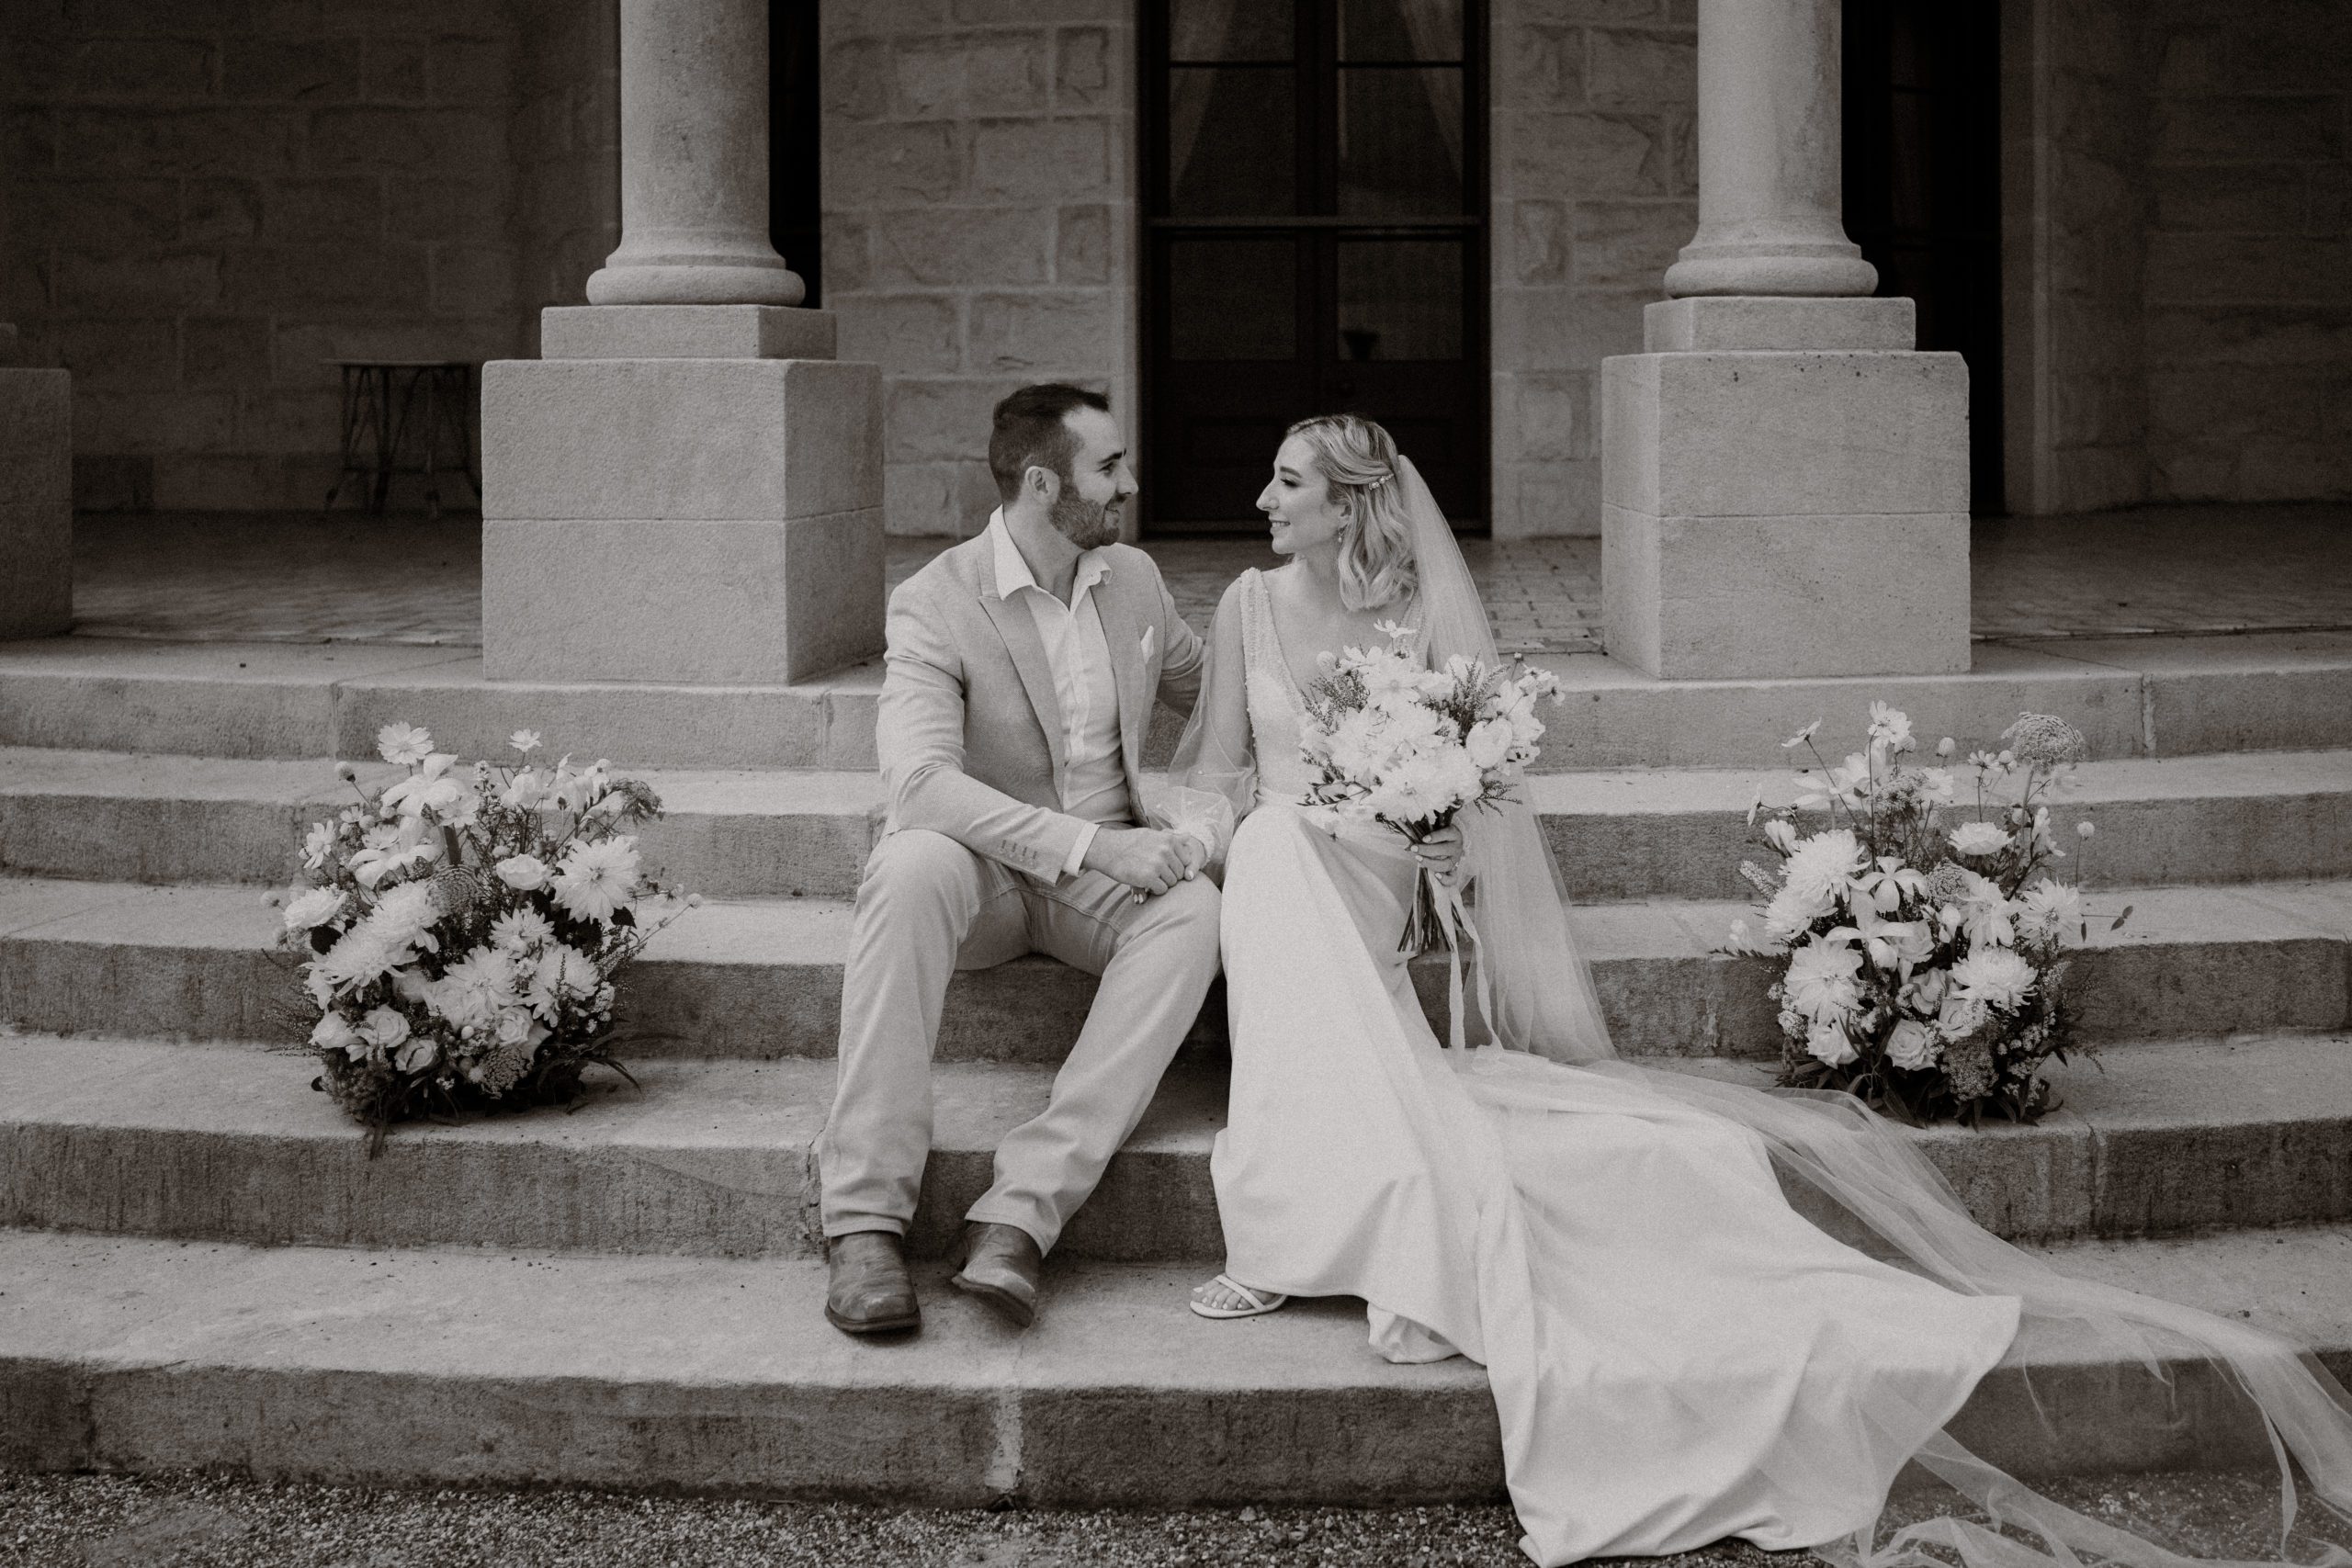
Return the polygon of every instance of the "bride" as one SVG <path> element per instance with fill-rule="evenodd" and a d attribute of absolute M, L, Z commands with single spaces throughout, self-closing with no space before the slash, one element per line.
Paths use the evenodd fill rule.
<path fill-rule="evenodd" d="M 1615 1058 L 1533 813 L 1515 804 L 1414 849 L 1385 827 L 1335 826 L 1299 807 L 1310 779 L 1298 732 L 1318 654 L 1382 639 L 1380 623 L 1403 621 L 1426 658 L 1497 659 L 1483 607 L 1450 530 L 1417 472 L 1377 423 L 1341 414 L 1293 426 L 1260 501 L 1285 568 L 1243 573 L 1217 608 L 1208 678 L 1170 773 L 1188 805 L 1228 803 L 1238 826 L 1211 850 L 1225 860 L 1222 937 L 1233 1057 L 1229 1120 L 1212 1155 L 1228 1266 L 1193 1293 L 1193 1310 L 1217 1318 L 1275 1311 L 1290 1294 L 1362 1297 L 1374 1349 L 1396 1362 L 1467 1356 L 1488 1370 L 1524 1551 L 1541 1564 L 1684 1551 L 1735 1535 L 1770 1550 L 1815 1547 L 1841 1563 L 1928 1563 L 1940 1547 L 1976 1567 L 2076 1561 L 2076 1551 L 2147 1568 L 2187 1561 L 2040 1497 L 1954 1444 L 1940 1429 L 2005 1355 L 2061 1347 L 2178 1373 L 2203 1360 L 2256 1403 L 2328 1505 L 2352 1511 L 2352 1404 L 2314 1360 L 2246 1325 L 2066 1277 L 1980 1229 L 1908 1140 L 1843 1095 L 1768 1092 Z M 1397 944 L 1420 863 L 1464 884 L 1476 919 L 1487 1043 L 1447 1050 L 1427 1024 Z M 2041 1538 L 2042 1551 L 1950 1517 L 1871 1539 L 1896 1472 L 1914 1459 L 1994 1516 Z"/>

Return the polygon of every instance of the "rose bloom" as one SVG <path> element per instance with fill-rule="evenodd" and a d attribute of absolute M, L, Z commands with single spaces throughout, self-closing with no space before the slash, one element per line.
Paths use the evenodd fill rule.
<path fill-rule="evenodd" d="M 1886 1043 L 1887 1056 L 1895 1066 L 1908 1070 L 1919 1070 L 1931 1066 L 1939 1049 L 1934 1029 L 1916 1020 L 1905 1019 L 1897 1022 Z"/>
<path fill-rule="evenodd" d="M 495 870 L 501 880 L 510 886 L 521 891 L 533 891 L 547 886 L 553 874 L 549 868 L 537 857 L 526 854 L 511 857 L 497 863 Z"/>

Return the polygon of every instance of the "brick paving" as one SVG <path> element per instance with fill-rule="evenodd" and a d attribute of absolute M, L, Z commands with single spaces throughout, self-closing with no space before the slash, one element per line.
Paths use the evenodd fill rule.
<path fill-rule="evenodd" d="M 78 635 L 174 639 L 472 645 L 480 643 L 480 525 L 475 518 L 255 513 L 85 516 L 77 521 L 76 602 Z M 2169 507 L 2049 519 L 1982 521 L 1975 525 L 1973 629 L 1977 638 L 2005 640 L 2352 627 L 2352 505 Z M 1580 538 L 1465 544 L 1505 651 L 1576 652 L 1600 649 L 1600 542 Z M 1204 629 L 1224 586 L 1243 568 L 1277 560 L 1254 539 L 1174 540 L 1151 546 L 1183 615 Z M 888 580 L 900 581 L 950 541 L 892 539 Z"/>

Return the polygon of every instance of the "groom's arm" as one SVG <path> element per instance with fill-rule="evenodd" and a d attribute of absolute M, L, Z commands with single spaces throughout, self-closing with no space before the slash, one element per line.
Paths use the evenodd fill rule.
<path fill-rule="evenodd" d="M 1026 804 L 965 773 L 965 713 L 963 662 L 943 628 L 944 616 L 933 612 L 910 582 L 891 596 L 888 615 L 886 674 L 876 714 L 876 747 L 894 828 L 922 828 L 944 834 L 981 855 L 1052 881 L 1061 874 L 1088 824 L 1075 817 Z"/>
<path fill-rule="evenodd" d="M 1163 581 L 1155 577 L 1154 584 L 1159 599 L 1160 640 L 1165 651 L 1157 694 L 1158 700 L 1179 712 L 1190 715 L 1199 696 L 1206 660 L 1206 645 L 1177 611 Z"/>

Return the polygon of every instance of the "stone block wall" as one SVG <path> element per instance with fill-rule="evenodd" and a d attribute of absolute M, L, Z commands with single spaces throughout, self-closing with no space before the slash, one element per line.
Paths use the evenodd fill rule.
<path fill-rule="evenodd" d="M 1493 0 L 1491 143 L 1493 530 L 1497 537 L 1600 534 L 1600 367 L 1603 357 L 1642 350 L 1644 306 L 1663 297 L 1661 276 L 1697 228 L 1695 0 Z"/>
<path fill-rule="evenodd" d="M 528 357 L 538 352 L 539 311 L 543 306 L 582 304 L 587 278 L 619 243 L 619 110 L 617 6 L 609 0 L 514 0 L 517 39 L 509 148 L 513 167 L 514 207 L 509 222 L 516 243 L 520 353 Z"/>
<path fill-rule="evenodd" d="M 2149 169 L 2152 189 L 2144 316 L 2151 500 L 2255 501 L 2352 496 L 2352 6 L 2336 0 L 2279 0 L 2230 8 L 2169 0 L 2150 9 L 2148 53 L 2154 72 Z"/>
<path fill-rule="evenodd" d="M 13 216 L 4 300 L 25 333 L 24 362 L 74 370 L 77 503 L 96 508 L 315 508 L 327 493 L 338 451 L 339 378 L 327 357 L 502 357 L 530 349 L 537 306 L 579 296 L 580 280 L 611 245 L 616 230 L 616 48 L 610 6 L 556 0 L 13 0 L 6 12 L 4 175 Z"/>
<path fill-rule="evenodd" d="M 840 356 L 879 363 L 887 375 L 887 523 L 891 533 L 970 535 L 997 502 L 984 460 L 992 402 L 1023 382 L 1067 378 L 1107 392 L 1130 433 L 1136 432 L 1137 285 L 1134 0 L 861 0 L 822 7 L 824 303 L 838 315 Z"/>

